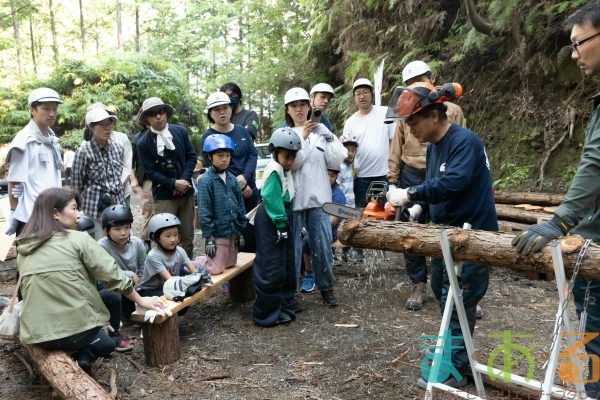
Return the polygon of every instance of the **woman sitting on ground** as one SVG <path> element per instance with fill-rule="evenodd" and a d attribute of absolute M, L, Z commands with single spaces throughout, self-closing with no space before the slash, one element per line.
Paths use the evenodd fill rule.
<path fill-rule="evenodd" d="M 159 310 L 165 306 L 157 297 L 142 297 L 134 290 L 132 280 L 126 277 L 110 255 L 85 232 L 78 231 L 76 227 L 78 216 L 78 196 L 76 192 L 60 188 L 52 188 L 43 191 L 36 199 L 33 212 L 18 240 L 17 267 L 22 278 L 20 287 L 23 295 L 23 303 L 20 315 L 20 339 L 22 343 L 36 345 L 46 350 L 57 350 L 72 351 L 79 365 L 89 373 L 93 357 L 106 356 L 114 350 L 115 342 L 103 328 L 109 324 L 109 314 L 101 299 L 96 287 L 96 281 L 104 281 L 107 289 L 119 291 L 132 301 L 145 308 Z"/>

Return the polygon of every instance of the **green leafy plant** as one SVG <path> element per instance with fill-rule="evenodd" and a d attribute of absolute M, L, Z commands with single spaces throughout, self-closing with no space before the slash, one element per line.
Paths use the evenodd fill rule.
<path fill-rule="evenodd" d="M 529 174 L 530 166 L 519 166 L 512 162 L 506 162 L 500 167 L 500 171 L 501 175 L 506 175 L 497 180 L 493 182 L 493 186 L 497 189 L 504 190 L 515 187 L 520 184 L 529 179 Z"/>

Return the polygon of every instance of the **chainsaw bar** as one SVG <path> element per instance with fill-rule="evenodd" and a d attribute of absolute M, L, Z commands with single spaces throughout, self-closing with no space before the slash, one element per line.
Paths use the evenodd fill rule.
<path fill-rule="evenodd" d="M 348 206 L 330 202 L 323 203 L 322 209 L 325 213 L 334 216 L 344 219 L 357 219 L 362 217 L 363 211 L 362 209 L 350 207 Z"/>

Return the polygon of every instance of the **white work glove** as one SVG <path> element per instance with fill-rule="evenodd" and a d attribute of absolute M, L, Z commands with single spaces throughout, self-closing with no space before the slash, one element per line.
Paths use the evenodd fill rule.
<path fill-rule="evenodd" d="M 11 191 L 11 195 L 15 198 L 19 198 L 22 197 L 24 190 L 24 185 L 21 183 L 19 183 L 13 187 Z"/>
<path fill-rule="evenodd" d="M 396 188 L 398 187 L 394 184 L 389 184 L 388 186 L 388 190 L 398 189 Z"/>
<path fill-rule="evenodd" d="M 410 216 L 409 217 L 409 222 L 412 222 L 417 221 L 420 217 L 422 213 L 422 208 L 419 204 L 415 204 L 415 205 L 409 208 L 408 211 Z"/>
<path fill-rule="evenodd" d="M 321 124 L 317 124 L 317 125 L 314 132 L 315 133 L 322 137 L 328 142 L 332 141 L 334 137 L 333 133 L 330 132 L 325 126 Z"/>
<path fill-rule="evenodd" d="M 5 234 L 10 236 L 11 235 L 15 233 L 19 222 L 18 220 L 14 218 L 14 210 L 10 210 L 9 215 L 7 220 L 8 224 L 7 230 L 6 230 Z"/>
<path fill-rule="evenodd" d="M 167 309 L 163 309 L 159 311 L 151 310 L 149 310 L 145 311 L 144 317 L 144 321 L 146 322 L 153 323 L 157 315 L 158 316 L 172 316 L 171 310 Z"/>
<path fill-rule="evenodd" d="M 408 194 L 406 189 L 401 188 L 398 188 L 387 191 L 386 196 L 387 200 L 394 206 L 398 207 L 403 205 L 409 202 Z"/>

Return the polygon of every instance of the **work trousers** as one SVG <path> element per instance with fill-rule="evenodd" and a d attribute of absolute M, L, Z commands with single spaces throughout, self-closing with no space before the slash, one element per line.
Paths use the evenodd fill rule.
<path fill-rule="evenodd" d="M 596 334 L 600 333 L 600 281 L 596 280 L 591 280 L 590 287 L 589 300 L 587 310 L 587 317 L 585 331 L 592 334 Z M 588 380 L 592 380 L 593 373 L 600 374 L 600 360 L 600 335 L 596 335 L 594 339 L 584 345 L 588 356 Z M 581 279 L 576 279 L 573 289 L 574 300 L 576 307 L 576 311 L 579 317 L 584 309 L 585 294 L 588 281 Z M 600 398 L 600 381 L 596 380 L 597 381 L 584 383 L 588 397 L 595 398 Z"/>
<path fill-rule="evenodd" d="M 142 229 L 140 234 L 140 238 L 145 241 L 150 240 L 148 234 L 148 223 L 154 212 L 154 202 L 152 194 L 152 180 L 144 180 L 142 185 L 141 196 L 141 206 L 142 220 Z"/>

